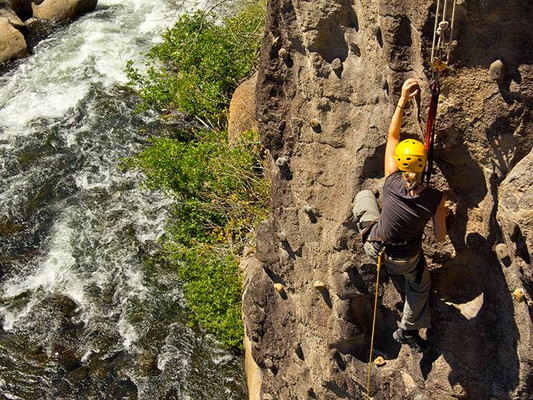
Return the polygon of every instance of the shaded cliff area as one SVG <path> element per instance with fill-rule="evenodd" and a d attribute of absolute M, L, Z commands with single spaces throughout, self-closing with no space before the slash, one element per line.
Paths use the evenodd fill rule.
<path fill-rule="evenodd" d="M 246 276 L 244 299 L 245 327 L 253 357 L 261 371 L 261 399 L 360 399 L 365 395 L 376 272 L 375 266 L 364 254 L 351 217 L 352 201 L 359 190 L 383 185 L 383 159 L 387 128 L 404 79 L 412 77 L 419 79 L 422 90 L 421 103 L 411 102 L 404 118 L 403 135 L 423 139 L 429 99 L 428 61 L 430 57 L 436 2 L 319 0 L 315 2 L 270 0 L 268 23 L 256 89 L 258 127 L 271 161 L 271 217 L 257 228 L 257 252 L 244 261 Z M 431 298 L 433 326 L 425 333 L 436 349 L 423 356 L 395 343 L 391 337 L 401 316 L 402 299 L 385 273 L 381 278 L 374 356 L 383 355 L 386 365 L 372 368 L 371 396 L 375 399 L 530 399 L 533 392 L 532 313 L 533 280 L 531 265 L 533 242 L 532 134 L 533 124 L 533 7 L 530 1 L 457 1 L 455 43 L 448 69 L 441 74 L 441 93 L 436 126 L 435 167 L 432 185 L 444 191 L 454 212 L 448 219 L 449 241 L 437 246 L 428 223 L 424 246 L 432 280 Z M 504 76 L 497 81 L 489 79 L 489 65 L 499 59 L 506 66 Z M 317 280 L 326 286 L 318 291 Z"/>

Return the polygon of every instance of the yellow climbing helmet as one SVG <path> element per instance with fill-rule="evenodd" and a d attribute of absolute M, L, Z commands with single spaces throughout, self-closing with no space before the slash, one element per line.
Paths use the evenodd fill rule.
<path fill-rule="evenodd" d="M 414 172 L 418 173 L 423 171 L 427 159 L 427 155 L 425 147 L 420 141 L 412 139 L 407 139 L 402 141 L 396 146 L 394 155 L 399 171 Z"/>

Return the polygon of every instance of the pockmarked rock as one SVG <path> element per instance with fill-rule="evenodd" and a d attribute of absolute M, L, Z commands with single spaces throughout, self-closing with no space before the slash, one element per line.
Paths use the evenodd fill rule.
<path fill-rule="evenodd" d="M 269 279 L 249 279 L 243 325 L 256 335 L 252 352 L 263 372 L 262 392 L 280 399 L 309 399 L 365 398 L 375 293 L 377 284 L 379 302 L 373 351 L 388 361 L 381 369 L 371 364 L 370 396 L 390 400 L 415 399 L 447 400 L 451 398 L 528 398 L 533 380 L 532 320 L 529 301 L 532 296 L 533 200 L 531 173 L 533 166 L 533 67 L 531 63 L 532 28 L 522 0 L 503 2 L 455 2 L 454 38 L 445 70 L 439 72 L 440 94 L 435 125 L 436 136 L 430 185 L 444 192 L 454 211 L 447 219 L 448 237 L 444 243 L 436 243 L 430 223 L 424 233 L 423 248 L 431 280 L 431 328 L 420 334 L 431 342 L 436 353 L 418 355 L 392 338 L 401 318 L 404 301 L 394 286 L 399 283 L 384 272 L 376 283 L 376 263 L 366 255 L 352 214 L 354 197 L 362 190 L 376 188 L 382 192 L 377 203 L 387 200 L 384 190 L 384 158 L 388 128 L 406 78 L 417 78 L 421 91 L 406 107 L 401 130 L 403 137 L 424 140 L 433 75 L 429 69 L 437 2 L 392 1 L 349 2 L 338 0 L 319 0 L 311 2 L 268 2 L 269 11 L 256 88 L 258 127 L 262 142 L 272 162 L 269 171 L 272 183 L 270 216 L 257 230 L 257 265 Z M 497 81 L 490 80 L 489 65 L 500 58 L 508 68 Z M 273 277 L 291 288 L 289 301 L 281 301 L 272 286 Z M 443 39 L 452 32 L 451 20 L 447 17 L 448 24 L 436 24 Z M 320 212 L 320 217 L 310 223 L 305 204 Z M 260 360 L 275 359 L 276 374 L 272 374 Z M 295 356 L 292 346 L 300 342 L 305 357 Z M 516 301 L 512 292 L 523 288 L 525 301 Z M 330 350 L 336 349 L 342 362 L 331 362 Z M 327 283 L 327 290 L 314 289 L 315 280 Z M 284 60 L 279 48 L 291 49 L 289 60 Z M 265 311 L 257 315 L 256 303 Z"/>

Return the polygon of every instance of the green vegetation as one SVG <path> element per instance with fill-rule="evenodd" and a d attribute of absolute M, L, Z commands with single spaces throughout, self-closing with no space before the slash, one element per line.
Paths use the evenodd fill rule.
<path fill-rule="evenodd" d="M 232 92 L 240 81 L 255 69 L 257 61 L 257 55 L 264 26 L 265 2 L 247 1 L 242 4 L 241 9 L 235 16 L 223 19 L 222 24 L 217 24 L 216 15 L 200 11 L 183 15 L 175 25 L 164 33 L 162 43 L 153 47 L 147 55 L 149 61 L 147 73 L 142 74 L 129 62 L 125 68 L 131 83 L 137 87 L 144 102 L 143 108 L 155 107 L 168 108 L 186 112 L 201 119 L 212 127 L 221 127 L 225 125 L 224 112 Z"/>
<path fill-rule="evenodd" d="M 129 63 L 126 70 L 132 86 L 138 89 L 144 108 L 168 109 L 182 111 L 201 119 L 213 129 L 177 133 L 176 138 L 160 137 L 151 139 L 151 145 L 138 155 L 125 161 L 125 167 L 142 169 L 146 176 L 146 187 L 154 189 L 162 189 L 175 200 L 172 216 L 167 224 L 167 234 L 162 241 L 162 252 L 167 262 L 160 264 L 174 267 L 183 283 L 186 298 L 195 318 L 207 331 L 214 333 L 223 344 L 234 349 L 241 349 L 243 332 L 241 318 L 242 275 L 238 267 L 239 257 L 246 244 L 253 241 L 252 233 L 257 223 L 266 218 L 268 212 L 269 184 L 263 173 L 264 162 L 262 149 L 255 132 L 244 134 L 239 142 L 228 146 L 225 115 L 231 94 L 241 80 L 251 74 L 256 68 L 258 50 L 263 31 L 265 6 L 263 2 L 247 1 L 237 14 L 218 23 L 213 15 L 198 11 L 183 15 L 175 25 L 163 35 L 164 41 L 149 52 L 147 73 L 142 74 Z"/>

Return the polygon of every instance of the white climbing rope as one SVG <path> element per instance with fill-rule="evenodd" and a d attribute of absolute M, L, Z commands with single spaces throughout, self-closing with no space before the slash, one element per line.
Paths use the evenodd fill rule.
<path fill-rule="evenodd" d="M 453 30 L 455 19 L 456 4 L 457 0 L 443 0 L 442 11 L 441 10 L 441 0 L 437 0 L 434 29 L 433 34 L 430 63 L 430 69 L 434 72 L 439 72 L 445 69 L 449 63 L 451 50 L 453 39 Z M 451 15 L 448 15 L 448 1 L 452 2 L 452 8 Z"/>
<path fill-rule="evenodd" d="M 449 41 L 450 45 L 448 47 L 447 60 L 449 63 L 450 58 L 450 54 L 453 41 L 453 32 L 455 17 L 455 13 L 457 0 L 453 0 L 453 4 L 451 20 L 450 34 L 450 38 Z"/>
<path fill-rule="evenodd" d="M 433 36 L 431 54 L 430 64 L 433 65 L 434 60 L 435 48 L 435 44 L 437 32 L 438 22 L 439 13 L 440 5 L 440 0 L 437 0 L 437 4 L 435 20 Z"/>

